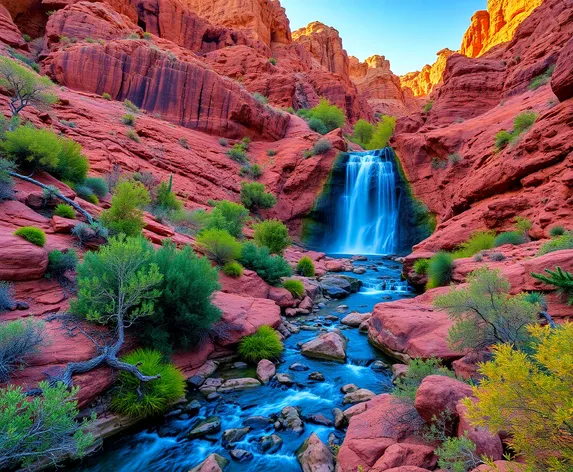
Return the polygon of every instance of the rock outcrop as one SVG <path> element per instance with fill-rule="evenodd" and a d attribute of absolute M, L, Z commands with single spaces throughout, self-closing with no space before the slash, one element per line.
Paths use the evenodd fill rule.
<path fill-rule="evenodd" d="M 442 83 L 444 70 L 445 70 L 447 60 L 454 52 L 446 48 L 438 52 L 436 61 L 431 65 L 426 65 L 419 71 L 408 73 L 400 77 L 400 82 L 403 89 L 410 90 L 415 97 L 424 97 L 430 94 L 436 87 Z M 405 91 L 404 93 L 409 93 Z"/>

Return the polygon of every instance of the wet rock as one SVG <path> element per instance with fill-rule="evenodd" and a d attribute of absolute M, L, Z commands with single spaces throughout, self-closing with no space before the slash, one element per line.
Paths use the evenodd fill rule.
<path fill-rule="evenodd" d="M 334 408 L 332 412 L 333 412 L 334 420 L 334 424 L 335 428 L 341 430 L 345 429 L 348 425 L 348 419 L 342 410 L 338 408 Z"/>
<path fill-rule="evenodd" d="M 202 421 L 192 428 L 187 434 L 187 438 L 193 439 L 203 437 L 207 435 L 216 433 L 221 430 L 221 421 L 220 417 L 216 416 L 212 416 Z"/>
<path fill-rule="evenodd" d="M 232 459 L 240 463 L 245 462 L 251 461 L 253 458 L 253 454 L 250 452 L 246 450 L 240 449 L 233 449 L 235 450 L 231 450 L 229 454 L 231 455 Z"/>
<path fill-rule="evenodd" d="M 360 324 L 359 328 L 359 332 L 363 333 L 367 333 L 369 329 L 369 324 L 370 320 L 367 320 Z"/>
<path fill-rule="evenodd" d="M 312 433 L 308 439 L 303 443 L 297 452 L 297 458 L 302 468 L 303 472 L 333 472 L 335 469 L 335 460 L 334 456 L 330 450 L 319 438 L 315 433 Z"/>
<path fill-rule="evenodd" d="M 316 326 L 304 325 L 300 327 L 301 330 L 308 331 L 317 331 L 320 329 Z"/>
<path fill-rule="evenodd" d="M 309 370 L 309 367 L 303 364 L 299 363 L 293 363 L 290 367 L 289 365 L 289 369 L 295 371 L 305 371 Z"/>
<path fill-rule="evenodd" d="M 385 362 L 381 360 L 376 360 L 370 366 L 372 370 L 377 371 L 382 371 L 388 369 L 390 366 Z"/>
<path fill-rule="evenodd" d="M 276 376 L 278 383 L 288 386 L 292 386 L 294 384 L 294 380 L 292 378 L 289 374 L 281 373 L 277 373 Z"/>
<path fill-rule="evenodd" d="M 214 401 L 220 398 L 222 396 L 217 392 L 212 392 L 208 394 L 206 398 L 209 401 Z"/>
<path fill-rule="evenodd" d="M 309 374 L 308 379 L 311 380 L 321 382 L 325 381 L 325 378 L 323 374 L 319 372 L 313 372 Z"/>
<path fill-rule="evenodd" d="M 250 378 L 239 378 L 235 379 L 228 379 L 219 387 L 217 391 L 221 393 L 225 393 L 249 389 L 259 387 L 261 386 L 261 382 L 256 379 Z"/>
<path fill-rule="evenodd" d="M 352 312 L 343 318 L 341 321 L 342 324 L 353 327 L 359 327 L 363 322 L 367 321 L 372 317 L 372 313 L 364 313 Z"/>
<path fill-rule="evenodd" d="M 320 284 L 322 289 L 325 294 L 332 298 L 343 298 L 349 295 L 349 294 L 358 292 L 362 284 L 361 280 L 352 277 L 341 275 L 334 275 L 330 274 L 320 279 Z"/>
<path fill-rule="evenodd" d="M 206 396 L 214 392 L 221 386 L 223 382 L 222 379 L 218 378 L 207 378 L 202 385 L 199 390 L 202 394 Z"/>
<path fill-rule="evenodd" d="M 271 423 L 271 419 L 267 417 L 263 416 L 253 416 L 246 418 L 243 422 L 243 426 L 252 428 L 253 429 L 263 429 L 267 427 Z"/>
<path fill-rule="evenodd" d="M 289 322 L 284 321 L 286 322 L 283 323 L 290 333 L 294 334 L 298 334 L 300 332 L 300 328 L 297 326 Z"/>
<path fill-rule="evenodd" d="M 187 380 L 187 383 L 191 391 L 192 390 L 196 390 L 201 387 L 201 385 L 205 382 L 205 378 L 203 376 L 199 375 L 194 375 Z"/>
<path fill-rule="evenodd" d="M 201 408 L 201 403 L 197 400 L 193 400 L 183 407 L 184 411 L 192 416 L 194 416 L 198 414 Z"/>
<path fill-rule="evenodd" d="M 348 393 L 344 396 L 343 401 L 344 404 L 354 404 L 364 402 L 369 400 L 375 396 L 375 393 L 367 389 L 358 389 L 358 390 Z"/>
<path fill-rule="evenodd" d="M 363 267 L 356 267 L 358 268 L 354 268 L 352 272 L 355 274 L 360 275 L 365 274 L 367 271 L 367 269 Z"/>
<path fill-rule="evenodd" d="M 344 305 L 338 305 L 336 309 L 339 312 L 343 313 L 348 310 L 348 305 Z"/>
<path fill-rule="evenodd" d="M 301 418 L 299 409 L 291 406 L 287 406 L 281 410 L 281 412 L 277 419 L 277 423 L 279 424 L 279 429 L 289 430 L 290 431 L 301 434 L 304 430 L 304 423 Z"/>
<path fill-rule="evenodd" d="M 231 369 L 244 369 L 248 367 L 248 364 L 244 362 L 240 361 L 239 361 L 237 362 L 236 362 L 231 365 Z"/>
<path fill-rule="evenodd" d="M 354 392 L 360 389 L 359 388 L 359 387 L 354 384 L 346 384 L 340 388 L 340 391 L 345 394 Z"/>
<path fill-rule="evenodd" d="M 321 335 L 314 339 L 304 344 L 301 349 L 301 353 L 306 356 L 312 358 L 328 360 L 333 360 L 343 362 L 346 360 L 346 352 L 347 340 L 338 329 Z"/>
<path fill-rule="evenodd" d="M 327 443 L 330 448 L 340 445 L 340 439 L 332 432 L 331 432 L 328 437 L 328 439 Z"/>
<path fill-rule="evenodd" d="M 282 446 L 283 442 L 282 438 L 276 434 L 272 434 L 270 435 L 261 437 L 259 444 L 262 453 L 272 454 L 278 452 Z"/>
<path fill-rule="evenodd" d="M 350 259 L 353 261 L 360 261 L 364 262 L 369 260 L 368 259 L 367 256 L 361 255 L 355 255 Z"/>
<path fill-rule="evenodd" d="M 215 453 L 213 453 L 206 458 L 202 463 L 195 467 L 189 470 L 189 472 L 222 472 L 225 467 L 229 464 L 229 460 Z"/>
<path fill-rule="evenodd" d="M 285 323 L 281 323 L 281 324 L 277 329 L 278 333 L 282 336 L 283 339 L 285 339 L 291 336 L 291 333 L 285 325 Z"/>
<path fill-rule="evenodd" d="M 240 441 L 246 436 L 250 429 L 248 426 L 243 428 L 236 428 L 225 430 L 222 435 L 222 443 L 224 447 Z"/>
<path fill-rule="evenodd" d="M 338 321 L 339 317 L 335 315 L 327 315 L 326 317 L 325 315 L 325 320 L 334 321 Z"/>
<path fill-rule="evenodd" d="M 275 364 L 268 360 L 264 359 L 257 364 L 257 368 L 256 373 L 258 380 L 263 384 L 267 384 L 276 373 L 276 369 Z"/>
<path fill-rule="evenodd" d="M 201 377 L 207 378 L 211 376 L 217 369 L 219 365 L 218 361 L 208 360 L 197 370 L 196 375 L 203 376 Z"/>
<path fill-rule="evenodd" d="M 327 426 L 331 426 L 334 424 L 332 420 L 328 418 L 324 415 L 320 413 L 316 413 L 318 414 L 314 414 L 308 415 L 307 419 L 312 423 Z"/>

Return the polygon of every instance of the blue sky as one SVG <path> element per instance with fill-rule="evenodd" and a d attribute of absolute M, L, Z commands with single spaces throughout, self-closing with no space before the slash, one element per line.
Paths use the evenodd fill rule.
<path fill-rule="evenodd" d="M 393 72 L 399 75 L 421 69 L 425 64 L 434 62 L 438 51 L 447 47 L 453 50 L 459 49 L 463 35 L 470 23 L 471 16 L 478 10 L 486 9 L 488 0 L 297 0 L 281 0 L 281 4 L 286 10 L 293 31 L 313 21 L 319 21 L 335 28 L 340 32 L 344 47 L 350 55 L 356 56 L 362 60 L 373 54 L 383 55 L 390 60 Z"/>

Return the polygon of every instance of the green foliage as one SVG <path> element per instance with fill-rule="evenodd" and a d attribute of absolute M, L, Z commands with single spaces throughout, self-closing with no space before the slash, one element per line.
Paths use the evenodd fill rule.
<path fill-rule="evenodd" d="M 106 92 L 105 91 L 102 95 L 102 98 L 106 100 L 110 101 L 112 98 L 110 94 Z"/>
<path fill-rule="evenodd" d="M 573 249 L 573 232 L 570 231 L 560 236 L 555 237 L 548 241 L 542 244 L 538 252 L 538 256 L 546 254 L 552 252 L 569 249 Z"/>
<path fill-rule="evenodd" d="M 296 298 L 302 298 L 306 292 L 303 284 L 301 281 L 294 279 L 288 279 L 283 282 L 283 287 L 287 290 Z"/>
<path fill-rule="evenodd" d="M 268 104 L 268 98 L 265 96 L 257 92 L 256 92 L 254 93 L 253 94 L 253 98 L 258 102 L 264 105 Z"/>
<path fill-rule="evenodd" d="M 44 326 L 43 322 L 37 322 L 30 319 L 26 320 L 17 320 L 0 323 L 0 382 L 9 382 L 11 373 L 16 369 L 25 365 L 25 361 L 26 357 L 38 353 L 40 347 L 43 343 L 44 338 L 43 334 Z"/>
<path fill-rule="evenodd" d="M 441 359 L 432 358 L 425 360 L 414 357 L 408 365 L 408 369 L 403 377 L 396 379 L 393 395 L 400 398 L 413 402 L 415 398 L 418 389 L 425 377 L 432 375 L 440 375 L 455 378 L 455 374 L 447 368 L 443 367 Z"/>
<path fill-rule="evenodd" d="M 270 58 L 269 59 L 269 63 L 275 66 L 277 65 L 277 59 L 273 57 L 272 57 Z"/>
<path fill-rule="evenodd" d="M 272 256 L 268 248 L 264 247 L 259 247 L 251 242 L 247 242 L 243 246 L 239 261 L 245 267 L 256 272 L 264 280 L 268 283 L 275 286 L 279 285 L 282 277 L 287 277 L 291 275 L 292 271 L 287 261 L 281 256 L 276 255 Z"/>
<path fill-rule="evenodd" d="M 289 236 L 287 227 L 279 219 L 269 219 L 253 225 L 255 242 L 260 246 L 265 246 L 274 254 L 282 254 L 283 250 L 290 245 L 292 241 Z"/>
<path fill-rule="evenodd" d="M 107 183 L 105 179 L 97 177 L 90 177 L 83 180 L 83 185 L 91 189 L 93 194 L 100 198 L 104 198 L 109 192 L 109 188 Z"/>
<path fill-rule="evenodd" d="M 331 142 L 327 139 L 321 139 L 314 143 L 312 150 L 312 154 L 315 155 L 325 154 L 331 150 L 333 146 Z"/>
<path fill-rule="evenodd" d="M 311 258 L 307 256 L 303 256 L 298 262 L 296 268 L 296 273 L 302 276 L 307 277 L 315 277 L 315 267 L 313 262 Z"/>
<path fill-rule="evenodd" d="M 566 229 L 562 226 L 554 226 L 549 230 L 549 234 L 552 238 L 555 237 L 564 235 L 566 233 Z"/>
<path fill-rule="evenodd" d="M 310 110 L 310 117 L 320 120 L 324 124 L 327 133 L 337 128 L 340 128 L 344 126 L 346 118 L 343 110 L 335 105 L 331 104 L 326 98 L 322 98 L 318 104 Z"/>
<path fill-rule="evenodd" d="M 41 169 L 53 169 L 57 167 L 59 160 L 59 155 L 62 149 L 61 142 L 57 135 L 53 132 L 47 129 L 37 129 L 31 126 L 22 126 L 12 131 L 6 133 L 5 141 L 0 144 L 2 150 L 5 156 L 16 163 L 17 165 L 30 170 Z"/>
<path fill-rule="evenodd" d="M 76 224 L 72 230 L 71 234 L 76 237 L 81 245 L 85 244 L 90 241 L 94 240 L 103 239 L 107 239 L 109 233 L 108 229 L 103 226 L 101 222 L 96 221 L 89 225 L 85 223 L 81 222 Z"/>
<path fill-rule="evenodd" d="M 86 179 L 89 168 L 89 161 L 87 157 L 82 154 L 82 148 L 80 144 L 72 140 L 65 138 L 59 138 L 61 145 L 61 150 L 58 156 L 58 162 L 56 166 L 53 170 L 54 175 L 64 181 L 68 181 L 74 183 L 78 183 L 82 182 Z"/>
<path fill-rule="evenodd" d="M 242 166 L 240 170 L 240 176 L 245 177 L 249 177 L 255 179 L 257 179 L 262 175 L 263 171 L 259 164 L 255 164 L 251 165 L 245 164 L 247 165 Z"/>
<path fill-rule="evenodd" d="M 427 288 L 429 289 L 447 285 L 451 282 L 454 258 L 451 253 L 443 252 L 439 252 L 430 259 L 427 270 L 428 277 Z"/>
<path fill-rule="evenodd" d="M 366 146 L 371 140 L 373 136 L 375 128 L 374 125 L 363 119 L 360 119 L 355 123 L 353 132 L 352 139 L 360 145 L 365 148 Z"/>
<path fill-rule="evenodd" d="M 181 210 L 183 208 L 183 204 L 178 200 L 176 194 L 172 190 L 172 176 L 170 176 L 168 182 L 162 181 L 157 188 L 155 198 L 153 202 L 153 206 L 158 209 L 166 212 L 177 211 Z"/>
<path fill-rule="evenodd" d="M 490 249 L 494 247 L 495 233 L 488 231 L 479 231 L 472 234 L 469 240 L 461 244 L 457 250 L 453 254 L 454 259 L 470 257 L 481 251 Z"/>
<path fill-rule="evenodd" d="M 513 138 L 513 134 L 505 130 L 501 130 L 496 134 L 495 139 L 495 147 L 498 152 L 505 148 L 512 140 Z"/>
<path fill-rule="evenodd" d="M 483 377 L 474 391 L 475 402 L 469 399 L 462 400 L 468 411 L 468 417 L 473 425 L 486 428 L 492 432 L 504 431 L 508 433 L 508 444 L 515 453 L 525 459 L 528 471 L 570 472 L 573 468 L 573 437 L 570 432 L 573 421 L 573 392 L 571 388 L 573 382 L 573 324 L 565 323 L 557 328 L 543 327 L 535 325 L 528 328 L 533 339 L 531 353 L 521 352 L 509 344 L 493 346 L 493 360 L 481 366 L 480 373 Z"/>
<path fill-rule="evenodd" d="M 244 148 L 241 144 L 235 144 L 232 148 L 227 151 L 226 155 L 232 159 L 232 160 L 241 164 L 245 164 L 249 162 L 249 161 Z"/>
<path fill-rule="evenodd" d="M 48 266 L 45 275 L 46 278 L 52 278 L 59 279 L 64 276 L 66 271 L 75 270 L 78 262 L 78 257 L 76 251 L 73 249 L 69 249 L 64 252 L 56 249 L 49 252 L 48 255 Z"/>
<path fill-rule="evenodd" d="M 79 458 L 86 454 L 89 448 L 95 442 L 92 433 L 86 432 L 95 418 L 86 418 L 81 421 L 75 421 L 78 414 L 76 399 L 79 387 L 68 389 L 62 382 L 52 386 L 47 382 L 40 382 L 41 396 L 29 397 L 22 388 L 10 385 L 0 391 L 0 469 L 27 468 L 36 462 L 50 462 L 54 465 L 68 456 Z"/>
<path fill-rule="evenodd" d="M 231 234 L 224 230 L 212 228 L 202 231 L 196 238 L 197 243 L 201 248 L 207 257 L 218 265 L 223 266 L 228 263 L 239 258 L 241 254 L 241 245 Z"/>
<path fill-rule="evenodd" d="M 95 205 L 97 205 L 99 204 L 99 200 L 97 196 L 93 194 L 86 196 L 86 201 Z"/>
<path fill-rule="evenodd" d="M 188 142 L 186 138 L 179 138 L 178 143 L 185 149 L 190 149 L 189 143 Z"/>
<path fill-rule="evenodd" d="M 11 200 L 14 196 L 14 183 L 9 173 L 15 170 L 15 164 L 8 160 L 0 157 L 0 202 L 4 200 Z"/>
<path fill-rule="evenodd" d="M 46 236 L 43 230 L 36 227 L 29 226 L 18 228 L 13 234 L 21 237 L 27 241 L 39 246 L 43 247 L 46 242 Z"/>
<path fill-rule="evenodd" d="M 422 259 L 419 259 L 414 262 L 413 267 L 414 272 L 419 275 L 425 275 L 427 272 L 429 267 L 430 259 L 424 259 L 426 258 Z"/>
<path fill-rule="evenodd" d="M 534 273 L 530 274 L 535 278 L 547 284 L 555 286 L 558 292 L 562 297 L 567 298 L 569 306 L 573 305 L 573 274 L 567 271 L 565 271 L 560 267 L 555 267 L 555 270 L 545 269 L 545 272 L 549 275 Z"/>
<path fill-rule="evenodd" d="M 134 103 L 127 99 L 124 102 L 124 106 L 129 110 L 135 113 L 139 113 L 140 110 L 139 109 Z"/>
<path fill-rule="evenodd" d="M 548 68 L 545 72 L 534 78 L 529 87 L 530 90 L 535 90 L 546 84 L 550 82 L 553 73 L 555 69 L 555 64 Z"/>
<path fill-rule="evenodd" d="M 502 277 L 500 271 L 489 270 L 486 266 L 473 271 L 468 277 L 468 283 L 466 287 L 459 289 L 452 288 L 448 294 L 437 296 L 434 300 L 434 306 L 447 312 L 449 316 L 454 322 L 448 333 L 448 344 L 456 350 L 471 349 L 481 350 L 497 343 L 511 343 L 517 348 L 524 348 L 529 341 L 526 325 L 537 321 L 538 307 L 527 302 L 527 295 L 523 293 L 515 296 L 510 296 L 510 283 Z"/>
<path fill-rule="evenodd" d="M 245 182 L 242 182 L 240 195 L 241 197 L 241 201 L 245 207 L 255 212 L 260 209 L 266 209 L 271 208 L 276 204 L 277 200 L 273 194 L 265 192 L 265 188 L 263 184 L 254 182 L 249 183 Z"/>
<path fill-rule="evenodd" d="M 432 169 L 436 170 L 443 169 L 447 168 L 448 164 L 448 160 L 437 157 L 433 157 L 431 161 L 431 165 Z"/>
<path fill-rule="evenodd" d="M 423 113 L 426 114 L 430 112 L 432 110 L 434 103 L 433 101 L 430 101 L 424 105 L 423 109 Z"/>
<path fill-rule="evenodd" d="M 130 126 L 135 126 L 136 122 L 136 119 L 134 115 L 132 114 L 124 114 L 121 120 L 123 124 Z"/>
<path fill-rule="evenodd" d="M 220 145 L 225 147 L 228 146 L 228 140 L 225 138 L 221 138 L 220 137 L 219 142 Z"/>
<path fill-rule="evenodd" d="M 328 128 L 324 123 L 323 121 L 318 118 L 314 117 L 311 117 L 308 122 L 308 125 L 311 130 L 323 135 L 327 134 L 329 132 Z"/>
<path fill-rule="evenodd" d="M 545 296 L 541 292 L 537 292 L 533 291 L 535 292 L 528 292 L 526 295 L 525 299 L 530 303 L 539 307 L 539 311 L 545 311 L 547 306 Z"/>
<path fill-rule="evenodd" d="M 394 132 L 396 121 L 396 117 L 388 116 L 384 115 L 374 131 L 372 138 L 368 144 L 367 143 L 366 149 L 372 150 L 385 148 L 387 145 L 389 140 L 392 136 Z"/>
<path fill-rule="evenodd" d="M 147 40 L 151 40 L 152 38 L 152 34 L 148 32 L 144 32 L 143 35 L 143 39 Z"/>
<path fill-rule="evenodd" d="M 71 302 L 71 311 L 91 321 L 105 325 L 113 325 L 121 321 L 132 322 L 138 318 L 153 315 L 156 301 L 161 294 L 158 288 L 163 278 L 156 264 L 151 263 L 154 247 L 142 237 L 126 237 L 122 235 L 109 239 L 108 244 L 101 246 L 97 252 L 87 252 L 76 270 L 76 279 L 78 287 L 77 299 Z"/>
<path fill-rule="evenodd" d="M 468 472 L 473 470 L 481 464 L 481 461 L 476 454 L 476 444 L 464 435 L 459 437 L 452 437 L 446 438 L 444 442 L 436 449 L 435 453 L 438 458 L 438 466 L 442 469 L 449 472 Z"/>
<path fill-rule="evenodd" d="M 74 219 L 76 215 L 75 212 L 74 208 L 70 205 L 63 203 L 59 203 L 54 210 L 54 215 L 61 217 L 70 219 Z"/>
<path fill-rule="evenodd" d="M 513 131 L 514 135 L 518 135 L 524 132 L 533 126 L 537 118 L 537 113 L 530 111 L 526 111 L 528 112 L 523 112 L 516 116 L 514 120 L 514 126 Z"/>
<path fill-rule="evenodd" d="M 133 130 L 132 131 L 131 129 L 126 132 L 126 137 L 131 140 L 137 143 L 141 142 L 140 141 L 138 134 Z"/>
<path fill-rule="evenodd" d="M 269 149 L 268 151 L 267 149 L 267 156 L 272 157 L 276 155 L 277 153 L 277 151 L 273 149 Z"/>
<path fill-rule="evenodd" d="M 520 245 L 525 243 L 526 241 L 522 233 L 515 231 L 507 232 L 501 233 L 495 237 L 494 243 L 494 247 L 502 246 L 507 244 L 516 245 Z"/>
<path fill-rule="evenodd" d="M 244 270 L 242 266 L 237 262 L 235 260 L 224 265 L 222 269 L 225 275 L 232 277 L 236 277 L 237 278 L 242 276 Z"/>
<path fill-rule="evenodd" d="M 307 150 L 303 151 L 303 158 L 306 159 L 307 159 L 313 156 L 313 154 L 312 150 Z"/>
<path fill-rule="evenodd" d="M 161 352 L 153 350 L 138 349 L 125 356 L 122 360 L 130 365 L 138 365 L 138 369 L 145 375 L 151 376 L 160 375 L 157 379 L 146 382 L 141 382 L 133 375 L 126 371 L 120 371 L 118 378 L 118 385 L 113 397 L 111 405 L 114 411 L 127 416 L 138 418 L 158 415 L 165 412 L 175 401 L 184 396 L 185 392 L 185 378 L 179 369 L 172 364 L 163 362 Z"/>
<path fill-rule="evenodd" d="M 144 226 L 143 215 L 142 209 L 150 202 L 149 192 L 141 182 L 126 181 L 122 181 L 115 187 L 111 202 L 111 208 L 104 210 L 101 214 L 101 220 L 104 226 L 108 228 L 113 234 L 124 234 L 127 236 L 136 236 L 140 234 Z"/>
<path fill-rule="evenodd" d="M 461 162 L 462 161 L 462 157 L 457 153 L 453 153 L 448 156 L 448 161 L 451 165 L 455 165 Z"/>
<path fill-rule="evenodd" d="M 517 216 L 515 225 L 516 231 L 525 236 L 527 236 L 532 227 L 532 223 L 529 219 L 519 216 Z"/>
<path fill-rule="evenodd" d="M 278 359 L 283 350 L 283 346 L 277 333 L 271 326 L 260 326 L 256 333 L 245 337 L 240 343 L 238 349 L 239 354 L 246 362 L 257 363 L 262 359 L 273 360 Z"/>
<path fill-rule="evenodd" d="M 226 200 L 216 201 L 213 211 L 206 215 L 204 224 L 207 229 L 217 229 L 226 231 L 236 238 L 240 238 L 242 235 L 243 228 L 249 216 L 249 211 L 242 205 Z"/>

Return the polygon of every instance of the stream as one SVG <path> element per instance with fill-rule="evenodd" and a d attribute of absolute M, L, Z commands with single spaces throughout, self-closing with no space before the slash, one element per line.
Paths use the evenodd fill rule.
<path fill-rule="evenodd" d="M 368 261 L 353 264 L 367 269 L 364 274 L 347 274 L 364 282 L 361 290 L 342 300 L 331 300 L 316 313 L 287 320 L 303 329 L 284 340 L 284 351 L 276 373 L 288 373 L 294 380 L 294 385 L 288 387 L 273 380 L 267 385 L 252 389 L 223 394 L 216 400 L 209 402 L 199 392 L 189 392 L 188 401 L 197 400 L 201 403 L 199 414 L 192 416 L 179 407 L 166 415 L 162 421 L 110 439 L 104 443 L 103 449 L 67 470 L 91 472 L 188 471 L 214 452 L 231 460 L 225 471 L 230 472 L 280 470 L 286 472 L 302 470 L 296 458 L 296 452 L 305 439 L 314 431 L 326 444 L 329 440 L 341 443 L 345 434 L 331 426 L 315 424 L 308 420 L 308 415 L 321 414 L 332 421 L 332 408 L 346 409 L 351 405 L 343 405 L 343 394 L 340 389 L 347 384 L 353 384 L 380 394 L 391 390 L 391 378 L 390 361 L 368 343 L 366 334 L 359 332 L 358 328 L 348 328 L 340 324 L 340 320 L 351 311 L 370 312 L 375 304 L 413 296 L 406 282 L 400 281 L 401 265 L 389 259 L 371 256 Z M 258 416 L 268 417 L 279 414 L 286 406 L 299 407 L 304 421 L 304 431 L 299 434 L 284 430 L 276 431 L 272 422 L 254 426 L 242 439 L 231 447 L 251 452 L 253 456 L 250 461 L 240 462 L 231 459 L 228 448 L 223 447 L 222 434 L 229 428 L 242 428 L 247 418 Z M 330 330 L 340 328 L 348 339 L 347 360 L 345 364 L 306 358 L 300 354 L 300 345 L 314 338 L 324 330 Z M 198 439 L 190 439 L 185 436 L 192 428 L 206 418 L 217 415 L 221 420 L 221 432 Z M 230 378 L 255 377 L 255 367 L 234 369 L 222 364 L 212 377 Z M 278 434 L 282 440 L 281 448 L 273 453 L 262 453 L 259 444 L 260 437 Z M 321 372 L 326 380 L 321 382 L 307 379 L 311 372 Z M 295 363 L 305 364 L 309 369 L 305 371 L 293 371 L 288 368 Z M 375 360 L 381 360 L 389 367 L 372 369 Z M 341 310 L 338 305 L 347 305 L 347 309 Z"/>

